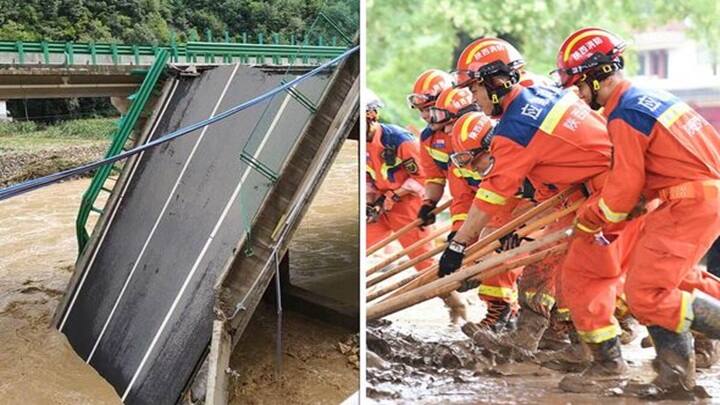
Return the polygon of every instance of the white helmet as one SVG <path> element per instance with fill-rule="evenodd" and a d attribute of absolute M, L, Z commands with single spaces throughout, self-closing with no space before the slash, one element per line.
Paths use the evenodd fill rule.
<path fill-rule="evenodd" d="M 379 109 L 384 107 L 384 105 L 380 98 L 371 90 L 366 88 L 365 93 L 366 111 L 376 111 Z"/>

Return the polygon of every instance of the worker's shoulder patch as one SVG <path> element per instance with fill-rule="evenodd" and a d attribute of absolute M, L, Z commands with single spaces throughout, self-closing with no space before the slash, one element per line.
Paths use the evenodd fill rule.
<path fill-rule="evenodd" d="M 566 92 L 557 88 L 542 86 L 533 86 L 535 87 L 523 88 L 519 95 L 508 106 L 496 128 L 495 135 L 505 137 L 525 147 L 529 144 L 554 106 Z"/>
<path fill-rule="evenodd" d="M 669 93 L 663 91 L 644 89 L 632 86 L 622 94 L 617 105 L 608 118 L 608 122 L 618 119 L 622 120 L 644 135 L 649 136 L 655 124 L 660 116 L 671 107 L 681 101 Z"/>
<path fill-rule="evenodd" d="M 411 142 L 416 139 L 411 133 L 396 125 L 390 124 L 380 124 L 382 129 L 382 135 L 381 142 L 386 146 L 395 148 L 399 147 L 402 143 L 410 141 Z"/>
<path fill-rule="evenodd" d="M 433 136 L 434 132 L 429 126 L 426 126 L 422 131 L 420 135 L 420 140 L 423 141 L 427 140 L 428 139 Z"/>
<path fill-rule="evenodd" d="M 406 171 L 411 174 L 417 174 L 419 170 L 418 165 L 414 158 L 410 158 L 403 161 L 402 164 Z"/>

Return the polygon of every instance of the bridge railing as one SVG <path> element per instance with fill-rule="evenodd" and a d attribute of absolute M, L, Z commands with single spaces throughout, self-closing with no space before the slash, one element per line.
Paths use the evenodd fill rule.
<path fill-rule="evenodd" d="M 130 96 L 131 103 L 127 113 L 118 120 L 118 128 L 112 137 L 111 145 L 106 153 L 105 157 L 115 156 L 123 151 L 151 96 L 155 87 L 166 67 L 169 56 L 168 50 L 162 49 L 158 52 L 156 59 L 145 76 L 144 80 L 137 92 Z M 112 181 L 110 186 L 106 185 L 112 172 L 121 172 L 119 168 L 113 164 L 100 167 L 94 174 L 89 187 L 83 195 L 76 220 L 76 233 L 79 251 L 82 252 L 89 239 L 89 233 L 87 227 L 89 216 L 92 211 L 102 215 L 104 207 L 97 207 L 96 203 L 100 193 L 105 192 L 109 194 L 113 192 L 116 181 Z"/>
<path fill-rule="evenodd" d="M 209 42 L 194 41 L 176 44 L 174 40 L 168 45 L 133 45 L 113 43 L 83 43 L 48 41 L 33 42 L 19 41 L 0 41 L 0 64 L 105 65 L 128 65 L 151 66 L 160 50 L 166 50 L 170 56 L 169 61 L 173 63 L 231 63 L 236 62 L 262 64 L 294 64 L 298 63 L 309 64 L 321 63 L 339 55 L 348 48 L 334 45 L 336 40 L 332 41 L 333 45 L 324 45 L 324 40 L 320 37 L 317 45 L 304 42 L 296 42 L 293 36 L 289 44 L 281 44 L 278 37 L 273 37 L 273 43 L 264 43 L 263 36 L 257 36 L 258 43 L 236 42 Z"/>

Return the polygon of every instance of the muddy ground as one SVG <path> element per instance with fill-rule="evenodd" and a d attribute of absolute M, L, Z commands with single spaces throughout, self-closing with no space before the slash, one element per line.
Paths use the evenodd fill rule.
<path fill-rule="evenodd" d="M 615 404 L 688 403 L 688 401 L 647 401 L 617 393 L 604 396 L 589 394 L 568 394 L 556 387 L 564 374 L 541 366 L 532 362 L 499 364 L 483 354 L 457 327 L 449 324 L 446 310 L 440 300 L 435 299 L 390 316 L 387 321 L 376 322 L 368 330 L 368 349 L 367 394 L 369 403 L 392 404 L 437 404 L 446 403 L 471 404 L 582 404 L 611 403 Z M 639 339 L 647 333 L 638 328 L 639 335 L 630 346 L 623 346 L 623 352 L 630 365 L 632 381 L 649 382 L 653 374 L 649 363 L 654 356 L 654 349 L 641 349 Z M 698 380 L 714 398 L 698 403 L 720 403 L 720 365 L 698 373 Z M 471 301 L 471 321 L 481 319 L 484 310 L 483 305 L 470 293 L 465 294 Z"/>

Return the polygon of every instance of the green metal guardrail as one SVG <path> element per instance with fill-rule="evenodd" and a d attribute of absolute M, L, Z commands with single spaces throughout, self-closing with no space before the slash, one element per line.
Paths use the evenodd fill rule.
<path fill-rule="evenodd" d="M 317 45 L 296 41 L 294 35 L 288 44 L 282 44 L 279 36 L 273 35 L 271 43 L 266 43 L 261 33 L 257 38 L 258 43 L 246 43 L 247 35 L 242 36 L 243 42 L 230 42 L 230 38 L 226 34 L 226 42 L 213 42 L 210 35 L 207 42 L 192 41 L 184 44 L 177 44 L 174 39 L 167 46 L 149 45 L 131 45 L 111 43 L 81 43 L 44 41 L 40 42 L 8 41 L 0 41 L 0 52 L 18 54 L 17 63 L 22 64 L 26 63 L 28 54 L 42 54 L 42 63 L 51 64 L 51 55 L 64 54 L 64 65 L 74 65 L 78 55 L 89 56 L 91 65 L 97 64 L 99 56 L 110 56 L 113 64 L 120 64 L 123 56 L 131 56 L 134 65 L 139 65 L 141 56 L 155 56 L 161 50 L 167 50 L 170 55 L 170 61 L 176 63 L 197 63 L 201 56 L 202 62 L 215 63 L 215 58 L 221 58 L 226 63 L 231 63 L 237 58 L 240 62 L 249 63 L 250 58 L 254 58 L 256 63 L 261 63 L 266 59 L 272 59 L 275 64 L 281 59 L 287 59 L 294 62 L 297 58 L 307 63 L 311 60 L 319 61 L 328 60 L 341 54 L 347 47 L 336 46 L 336 39 L 331 40 L 333 45 L 325 45 L 322 37 L 318 38 Z"/>
<path fill-rule="evenodd" d="M 170 56 L 169 51 L 165 49 L 159 49 L 155 56 L 155 60 L 148 71 L 138 91 L 129 97 L 131 104 L 127 113 L 118 120 L 118 128 L 113 137 L 112 143 L 105 156 L 108 157 L 116 155 L 122 151 L 131 135 L 161 75 L 164 71 Z M 89 187 L 83 195 L 76 222 L 76 234 L 80 253 L 82 252 L 89 238 L 89 234 L 87 230 L 87 222 L 91 212 L 102 214 L 103 210 L 94 206 L 101 191 L 112 193 L 112 188 L 104 187 L 112 171 L 120 173 L 120 169 L 113 165 L 107 165 L 98 169 L 93 178 Z"/>

